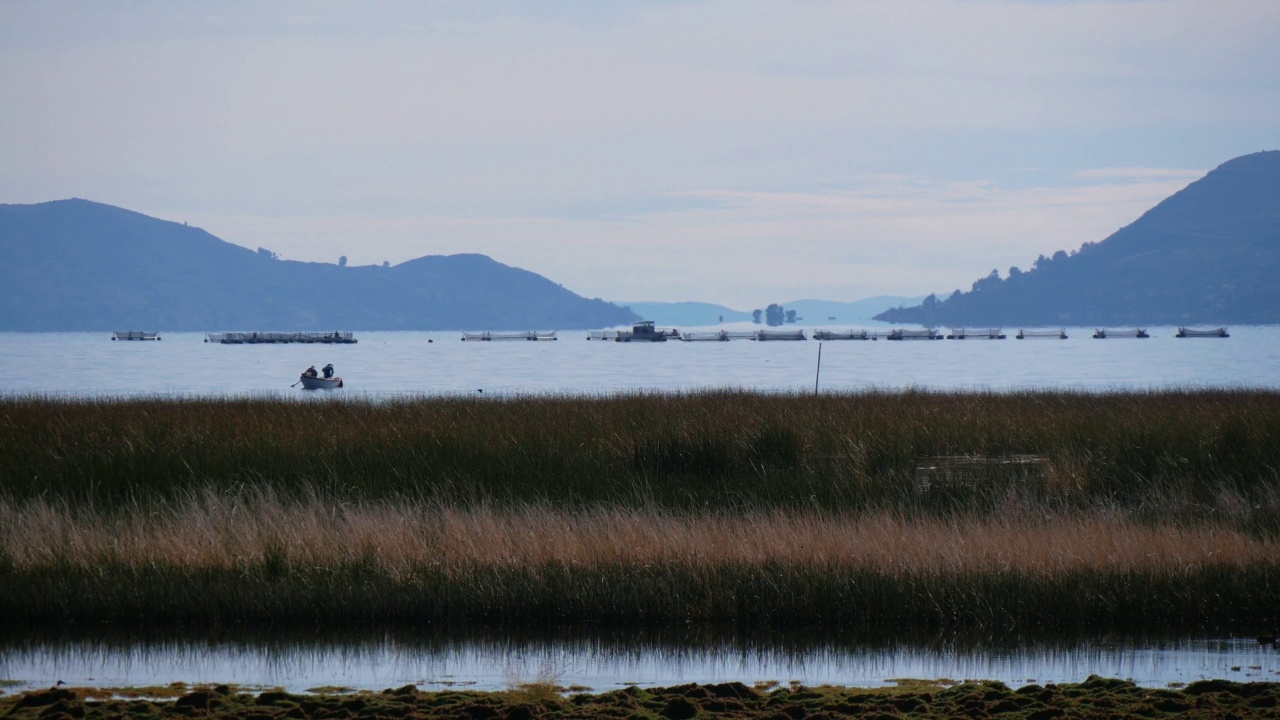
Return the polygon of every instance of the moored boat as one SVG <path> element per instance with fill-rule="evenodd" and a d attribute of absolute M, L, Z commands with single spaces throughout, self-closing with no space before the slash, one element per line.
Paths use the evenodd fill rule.
<path fill-rule="evenodd" d="M 652 342 L 665 342 L 670 338 L 679 337 L 679 333 L 673 329 L 656 328 L 654 321 L 642 321 L 634 324 L 631 331 L 620 331 L 612 338 L 617 342 L 647 341 Z"/>

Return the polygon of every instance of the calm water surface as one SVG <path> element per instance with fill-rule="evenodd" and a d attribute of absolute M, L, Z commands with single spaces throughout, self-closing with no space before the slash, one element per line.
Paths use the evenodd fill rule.
<path fill-rule="evenodd" d="M 617 343 L 585 340 L 586 332 L 560 332 L 557 342 L 461 342 L 461 333 L 358 332 L 355 346 L 206 344 L 201 333 L 170 333 L 155 342 L 112 342 L 109 333 L 0 333 L 0 394 L 65 393 L 80 395 L 187 395 L 302 394 L 291 385 L 306 366 L 333 363 L 347 384 L 342 396 L 415 394 L 538 393 L 591 394 L 643 390 L 684 391 L 719 387 L 812 393 L 815 382 L 827 392 L 879 388 L 985 389 L 1062 388 L 1093 390 L 1215 386 L 1280 387 L 1280 327 L 1230 327 L 1230 339 L 1175 339 L 1175 328 L 1150 328 L 1151 339 L 1091 339 L 1092 328 L 1068 328 L 1068 340 L 861 341 Z"/>
<path fill-rule="evenodd" d="M 1065 643 L 920 641 L 836 642 L 784 637 L 767 640 L 656 642 L 633 638 L 598 637 L 539 640 L 435 640 L 384 634 L 362 639 L 309 639 L 51 640 L 0 643 L 0 678 L 19 681 L 19 688 L 48 687 L 60 679 L 74 686 L 112 687 L 161 685 L 176 681 L 284 687 L 294 691 L 333 685 L 375 690 L 412 684 L 428 689 L 455 686 L 492 690 L 540 680 L 604 691 L 628 684 L 647 686 L 734 681 L 881 686 L 900 678 L 995 679 L 1016 687 L 1036 683 L 1084 681 L 1090 674 L 1129 679 L 1146 686 L 1159 687 L 1211 678 L 1280 681 L 1280 652 L 1253 639 L 1189 638 L 1168 640 L 1098 639 Z"/>

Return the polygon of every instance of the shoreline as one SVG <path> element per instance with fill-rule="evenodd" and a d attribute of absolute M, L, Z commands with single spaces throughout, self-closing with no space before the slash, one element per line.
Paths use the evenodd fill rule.
<path fill-rule="evenodd" d="M 578 692 L 549 683 L 522 685 L 501 691 L 423 691 L 412 685 L 378 691 L 334 692 L 343 688 L 318 688 L 319 693 L 289 693 L 278 690 L 247 692 L 229 685 L 100 690 L 61 687 L 0 697 L 0 714 L 12 719 L 68 717 L 87 718 L 132 716 L 169 717 L 287 717 L 291 718 L 416 717 L 465 718 L 472 720 L 533 720 L 537 718 L 662 718 L 666 720 L 690 720 L 697 717 L 770 718 L 863 717 L 908 718 L 1003 717 L 1045 720 L 1061 717 L 1106 717 L 1178 715 L 1189 717 L 1274 718 L 1280 699 L 1280 682 L 1241 683 L 1223 680 L 1197 681 L 1178 688 L 1146 689 L 1127 681 L 1092 676 L 1082 683 L 1010 686 L 992 681 L 902 680 L 895 686 L 880 688 L 727 683 L 642 689 L 634 686 L 602 693 Z"/>

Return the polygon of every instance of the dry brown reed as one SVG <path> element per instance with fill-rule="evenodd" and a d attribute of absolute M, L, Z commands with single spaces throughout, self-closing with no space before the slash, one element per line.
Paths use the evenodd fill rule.
<path fill-rule="evenodd" d="M 630 566 L 710 567 L 785 566 L 800 569 L 854 569 L 886 574 L 959 574 L 1012 571 L 1037 575 L 1086 570 L 1111 571 L 1154 570 L 1170 572 L 1191 568 L 1267 563 L 1280 556 L 1280 543 L 1227 528 L 1141 524 L 1117 514 L 968 516 L 900 518 L 884 513 L 861 516 L 840 516 L 801 510 L 702 515 L 652 509 L 602 508 L 592 512 L 571 512 L 544 506 L 513 508 L 463 508 L 387 502 L 335 503 L 319 499 L 283 501 L 267 491 L 228 496 L 206 491 L 150 512 L 103 515 L 84 513 L 57 501 L 0 502 L 0 544 L 16 568 L 65 567 L 162 567 L 223 570 L 275 561 L 302 568 L 331 567 L 354 562 L 370 563 L 392 577 L 405 577 L 424 568 L 446 572 L 470 572 L 477 567 L 532 569 L 558 566 L 586 570 Z"/>

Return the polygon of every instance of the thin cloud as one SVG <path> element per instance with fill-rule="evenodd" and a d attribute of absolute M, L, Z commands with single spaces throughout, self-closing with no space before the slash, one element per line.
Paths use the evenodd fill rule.
<path fill-rule="evenodd" d="M 913 294 L 967 285 L 994 267 L 1004 272 L 1012 265 L 1029 266 L 1036 256 L 1101 240 L 1186 184 L 1181 177 L 1066 187 L 1006 189 L 990 181 L 943 182 L 920 177 L 868 179 L 858 187 L 818 192 L 712 191 L 680 195 L 706 201 L 690 208 L 639 213 L 608 221 L 562 217 L 475 218 L 446 216 L 373 217 L 345 216 L 311 217 L 217 216 L 181 218 L 246 247 L 266 246 L 289 259 L 333 262 L 343 254 L 354 264 L 397 263 L 420 255 L 483 252 L 502 262 L 539 272 L 586 296 L 705 300 L 752 307 L 765 293 L 794 295 L 802 290 L 835 300 L 854 300 L 874 294 Z"/>
<path fill-rule="evenodd" d="M 1189 182 L 1205 175 L 1205 170 L 1134 167 L 1118 167 L 1116 168 L 1100 168 L 1078 171 L 1075 176 L 1082 179 L 1184 179 Z"/>
<path fill-rule="evenodd" d="M 1280 141 L 1280 3 L 1270 0 L 1154 0 L 1047 2 L 1008 0 L 806 1 L 716 0 L 652 3 L 487 3 L 392 0 L 372 6 L 324 2 L 283 10 L 235 0 L 217 6 L 217 23 L 149 4 L 0 3 L 0 158 L 0 203 L 79 196 L 195 223 L 245 247 L 265 246 L 292 259 L 381 264 L 433 253 L 478 252 L 543 274 L 589 296 L 756 303 L 762 293 L 847 299 L 969 285 L 975 276 L 1102 238 L 1193 179 L 1203 168 Z"/>

